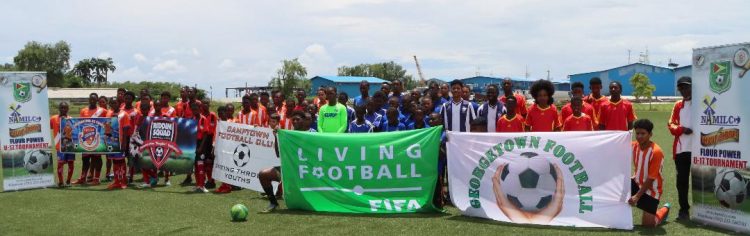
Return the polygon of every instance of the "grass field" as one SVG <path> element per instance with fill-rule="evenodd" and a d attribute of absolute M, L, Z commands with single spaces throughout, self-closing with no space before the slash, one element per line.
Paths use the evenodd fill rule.
<path fill-rule="evenodd" d="M 244 190 L 224 195 L 190 193 L 191 187 L 182 187 L 178 184 L 184 179 L 183 175 L 173 178 L 174 186 L 151 189 L 132 188 L 120 191 L 106 191 L 104 185 L 91 187 L 75 187 L 63 189 L 47 189 L 0 193 L 0 235 L 91 235 L 112 235 L 153 233 L 160 234 L 215 234 L 219 235 L 300 234 L 313 235 L 324 234 L 341 235 L 346 234 L 417 235 L 585 235 L 655 234 L 696 235 L 726 234 L 731 232 L 690 222 L 675 222 L 676 210 L 665 225 L 654 229 L 640 227 L 640 211 L 635 211 L 633 215 L 636 226 L 633 231 L 627 231 L 519 225 L 496 222 L 490 220 L 461 216 L 457 209 L 448 206 L 447 213 L 396 215 L 372 215 L 326 214 L 295 211 L 283 209 L 271 214 L 257 214 L 268 203 L 256 192 Z M 662 202 L 671 202 L 676 205 L 675 173 L 671 150 L 672 137 L 666 129 L 666 124 L 670 111 L 671 105 L 654 105 L 655 111 L 646 111 L 648 105 L 636 105 L 638 117 L 651 119 L 656 125 L 654 139 L 663 148 L 666 156 L 663 171 L 665 179 Z M 235 223 L 229 221 L 229 208 L 236 203 L 242 203 L 248 206 L 251 212 L 248 221 Z M 81 167 L 77 166 L 75 179 Z"/>

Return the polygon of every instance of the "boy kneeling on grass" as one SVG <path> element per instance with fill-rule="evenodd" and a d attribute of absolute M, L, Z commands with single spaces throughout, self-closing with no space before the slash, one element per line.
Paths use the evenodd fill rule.
<path fill-rule="evenodd" d="M 634 122 L 634 129 L 637 141 L 632 142 L 632 152 L 635 169 L 634 175 L 631 178 L 631 197 L 628 201 L 629 204 L 643 210 L 642 221 L 642 225 L 646 227 L 655 227 L 666 221 L 671 205 L 670 203 L 665 203 L 663 207 L 658 208 L 659 201 L 662 194 L 663 179 L 661 175 L 664 155 L 659 145 L 651 141 L 652 133 L 654 125 L 649 119 L 641 119 Z"/>

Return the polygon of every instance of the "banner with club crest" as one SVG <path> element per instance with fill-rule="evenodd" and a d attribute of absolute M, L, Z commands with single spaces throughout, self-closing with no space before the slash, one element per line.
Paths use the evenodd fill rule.
<path fill-rule="evenodd" d="M 438 210 L 433 204 L 433 197 L 438 175 L 437 165 L 442 126 L 432 128 L 395 132 L 359 134 L 345 134 L 317 133 L 283 130 L 278 131 L 281 156 L 284 197 L 288 208 L 314 211 L 352 213 L 399 213 L 434 212 Z"/>
<path fill-rule="evenodd" d="M 192 119 L 155 117 L 146 117 L 141 125 L 135 129 L 136 133 L 131 136 L 129 145 L 130 157 L 135 159 L 138 166 L 142 168 L 155 168 L 180 173 L 186 173 L 192 169 L 194 164 L 195 159 L 201 157 L 196 157 L 197 141 L 197 121 Z"/>
<path fill-rule="evenodd" d="M 117 116 L 110 118 L 74 118 L 62 119 L 60 125 L 61 135 L 61 152 L 66 153 L 104 154 L 115 153 L 121 153 L 121 145 L 120 141 L 121 137 Z"/>
<path fill-rule="evenodd" d="M 220 121 L 217 127 L 216 134 L 215 157 L 213 169 L 213 178 L 225 183 L 261 192 L 263 191 L 258 179 L 258 175 L 262 169 L 280 167 L 280 161 L 276 154 L 275 147 L 276 140 L 272 129 L 228 122 Z M 274 182 L 274 188 L 278 185 Z"/>
<path fill-rule="evenodd" d="M 465 215 L 514 223 L 582 227 L 598 227 L 622 229 L 633 229 L 632 210 L 627 201 L 630 196 L 631 156 L 631 136 L 629 132 L 619 131 L 601 131 L 597 132 L 480 133 L 466 133 L 448 132 L 447 154 L 450 195 L 454 205 Z"/>
<path fill-rule="evenodd" d="M 750 107 L 747 103 L 748 99 L 745 93 L 750 84 L 750 43 L 729 45 L 695 49 L 693 53 L 692 79 L 692 124 L 689 128 L 693 129 L 692 140 L 692 196 L 691 219 L 705 223 L 741 232 L 750 232 L 750 201 L 747 196 L 750 192 L 750 172 L 748 168 L 749 157 L 741 153 L 750 153 L 750 123 L 745 119 L 750 119 Z"/>
<path fill-rule="evenodd" d="M 54 185 L 54 178 L 52 172 L 51 138 L 50 129 L 49 110 L 46 81 L 46 74 L 42 72 L 0 72 L 0 108 L 4 111 L 0 117 L 0 138 L 3 179 L 3 190 L 6 191 L 45 187 Z"/>

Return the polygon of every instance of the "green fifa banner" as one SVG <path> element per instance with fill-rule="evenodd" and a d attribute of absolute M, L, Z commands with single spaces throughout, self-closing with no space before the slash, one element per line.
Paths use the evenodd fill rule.
<path fill-rule="evenodd" d="M 287 208 L 314 211 L 348 213 L 398 213 L 433 212 L 438 210 L 432 203 L 437 177 L 438 153 L 441 140 L 442 126 L 431 128 L 399 132 L 356 134 L 334 134 L 280 130 L 278 136 L 280 148 L 283 187 Z"/>

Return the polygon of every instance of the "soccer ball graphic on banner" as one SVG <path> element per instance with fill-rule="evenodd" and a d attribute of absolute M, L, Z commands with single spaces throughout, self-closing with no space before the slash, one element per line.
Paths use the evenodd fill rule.
<path fill-rule="evenodd" d="M 250 148 L 247 144 L 241 143 L 235 148 L 233 155 L 233 159 L 234 163 L 237 167 L 243 167 L 247 164 L 248 164 L 250 157 Z"/>
<path fill-rule="evenodd" d="M 719 171 L 714 181 L 715 187 L 715 194 L 721 205 L 725 207 L 734 209 L 739 207 L 746 199 L 748 191 L 747 188 L 748 187 L 747 182 L 743 176 L 738 171 L 729 169 Z"/>
<path fill-rule="evenodd" d="M 531 152 L 522 153 L 520 157 L 515 157 L 503 170 L 500 177 L 502 183 L 501 187 L 503 192 L 507 195 L 508 200 L 517 207 L 528 212 L 538 212 L 546 207 L 552 200 L 556 190 L 557 173 L 552 163 L 546 158 L 537 156 L 538 154 Z"/>
<path fill-rule="evenodd" d="M 42 150 L 33 150 L 31 151 L 27 151 L 24 157 L 24 167 L 28 172 L 33 174 L 37 174 L 42 172 L 49 167 L 50 163 L 50 153 L 46 151 Z"/>

